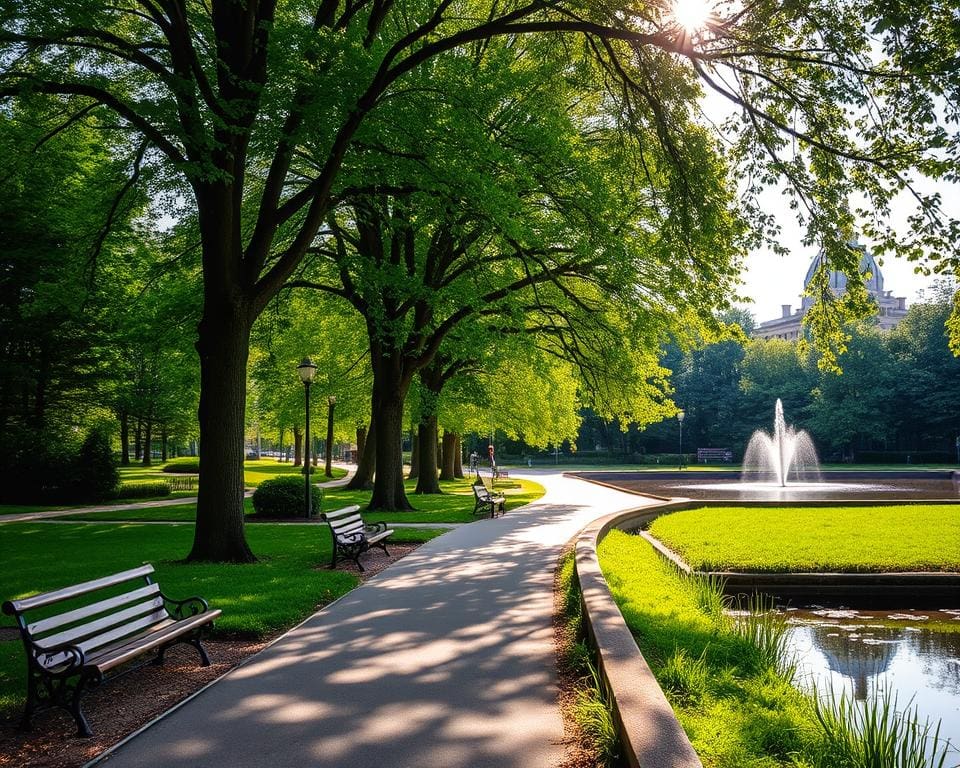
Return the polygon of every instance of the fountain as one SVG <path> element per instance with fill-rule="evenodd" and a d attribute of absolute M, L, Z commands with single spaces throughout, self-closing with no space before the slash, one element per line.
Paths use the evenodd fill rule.
<path fill-rule="evenodd" d="M 820 469 L 815 448 L 809 434 L 802 430 L 796 430 L 785 422 L 781 400 L 777 399 L 775 406 L 774 428 L 772 436 L 761 430 L 754 432 L 749 442 L 744 456 L 742 482 L 769 482 L 774 479 L 778 487 L 786 487 L 790 481 L 804 484 L 821 482 Z"/>

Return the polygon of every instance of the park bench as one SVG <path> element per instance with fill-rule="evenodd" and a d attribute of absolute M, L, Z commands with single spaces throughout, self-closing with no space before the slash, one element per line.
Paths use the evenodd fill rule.
<path fill-rule="evenodd" d="M 489 507 L 489 514 L 491 518 L 495 517 L 498 509 L 502 515 L 505 511 L 505 496 L 499 494 L 495 495 L 488 489 L 484 483 L 482 478 L 478 475 L 472 485 L 472 489 L 475 496 L 475 506 L 473 512 L 474 515 L 483 514 Z"/>
<path fill-rule="evenodd" d="M 359 559 L 362 554 L 374 546 L 381 548 L 388 555 L 387 540 L 395 531 L 387 528 L 387 524 L 382 522 L 367 524 L 363 521 L 357 504 L 331 512 L 322 514 L 320 518 L 327 522 L 330 528 L 333 540 L 332 558 L 330 568 L 334 568 L 340 556 L 352 559 L 356 564 L 361 573 L 364 569 Z"/>
<path fill-rule="evenodd" d="M 697 459 L 698 463 L 716 462 L 731 463 L 733 458 L 732 450 L 728 448 L 697 448 Z"/>
<path fill-rule="evenodd" d="M 149 663 L 162 664 L 165 651 L 177 643 L 188 643 L 196 648 L 205 667 L 211 663 L 200 641 L 200 633 L 220 615 L 220 609 L 210 609 L 206 601 L 198 597 L 177 600 L 167 597 L 152 579 L 153 565 L 147 565 L 42 594 L 2 603 L 3 613 L 15 617 L 25 646 L 28 665 L 27 698 L 20 728 L 29 731 L 33 713 L 52 708 L 64 708 L 75 718 L 79 736 L 88 737 L 92 732 L 81 708 L 81 701 L 86 692 L 113 678 Z M 151 659 L 138 665 L 129 662 L 155 651 Z M 54 605 L 67 609 L 57 612 Z"/>
<path fill-rule="evenodd" d="M 495 479 L 508 478 L 509 474 L 508 470 L 500 468 L 494 464 L 492 471 L 492 478 Z"/>

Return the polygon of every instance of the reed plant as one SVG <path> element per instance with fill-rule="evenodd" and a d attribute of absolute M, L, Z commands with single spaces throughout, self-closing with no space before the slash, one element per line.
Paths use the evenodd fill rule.
<path fill-rule="evenodd" d="M 832 689 L 824 695 L 814 690 L 814 706 L 816 717 L 823 729 L 823 751 L 817 763 L 818 768 L 946 768 L 949 756 L 957 757 L 956 752 L 947 739 L 940 738 L 940 721 L 934 725 L 929 719 L 922 719 L 911 700 L 903 710 L 899 709 L 896 695 L 885 689 L 878 689 L 862 703 L 843 692 L 838 698 Z"/>
<path fill-rule="evenodd" d="M 753 668 L 759 670 L 768 668 L 788 682 L 794 679 L 796 664 L 788 643 L 788 633 L 789 627 L 785 614 L 777 610 L 772 597 L 759 593 L 755 593 L 736 600 L 736 615 L 732 625 L 733 632 L 745 641 L 745 646 L 750 656 L 749 660 Z"/>

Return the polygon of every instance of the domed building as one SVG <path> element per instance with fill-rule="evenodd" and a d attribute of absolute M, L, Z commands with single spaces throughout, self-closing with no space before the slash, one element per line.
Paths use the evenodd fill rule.
<path fill-rule="evenodd" d="M 906 297 L 894 297 L 892 291 L 885 290 L 882 272 L 874 257 L 866 247 L 855 241 L 850 244 L 861 252 L 859 270 L 861 274 L 870 273 L 865 283 L 868 293 L 877 306 L 877 325 L 883 330 L 891 330 L 907 315 Z M 802 320 L 807 311 L 814 305 L 814 299 L 805 295 L 801 298 L 801 306 L 795 310 L 788 304 L 782 305 L 782 315 L 778 318 L 759 323 L 752 334 L 756 338 L 768 339 L 775 338 L 790 340 L 797 340 L 802 335 Z M 838 295 L 846 290 L 848 277 L 841 272 L 834 270 L 830 272 L 830 288 Z M 822 263 L 825 257 L 822 251 L 812 259 L 804 280 L 804 294 L 815 273 Z"/>

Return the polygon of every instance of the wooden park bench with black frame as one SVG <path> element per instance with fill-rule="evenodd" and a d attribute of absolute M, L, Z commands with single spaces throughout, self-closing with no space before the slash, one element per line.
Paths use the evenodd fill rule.
<path fill-rule="evenodd" d="M 483 514 L 488 508 L 490 518 L 496 517 L 498 508 L 502 515 L 505 511 L 505 496 L 498 494 L 494 494 L 488 489 L 479 474 L 471 485 L 475 496 L 475 506 L 473 512 L 474 515 Z"/>
<path fill-rule="evenodd" d="M 366 524 L 360 514 L 358 505 L 354 505 L 331 512 L 322 514 L 321 519 L 327 522 L 330 528 L 333 540 L 332 557 L 330 566 L 332 570 L 341 556 L 353 560 L 360 571 L 365 571 L 359 559 L 361 554 L 375 546 L 381 549 L 389 556 L 386 544 L 389 537 L 395 532 L 391 529 L 387 528 L 387 524 L 382 522 Z"/>
<path fill-rule="evenodd" d="M 165 650 L 176 644 L 185 643 L 196 647 L 204 666 L 209 666 L 210 661 L 201 643 L 201 634 L 222 612 L 217 609 L 211 610 L 204 599 L 197 597 L 175 600 L 165 595 L 151 577 L 153 565 L 147 565 L 42 594 L 2 603 L 3 613 L 15 617 L 26 649 L 28 670 L 26 702 L 20 728 L 29 731 L 33 714 L 43 710 L 60 707 L 71 713 L 76 722 L 79 736 L 88 737 L 93 734 L 81 708 L 82 696 L 104 682 L 150 663 L 163 664 Z M 150 659 L 134 666 L 131 661 L 150 653 Z M 66 604 L 59 613 L 49 610 L 61 604 Z M 27 619 L 36 610 L 36 617 Z"/>

